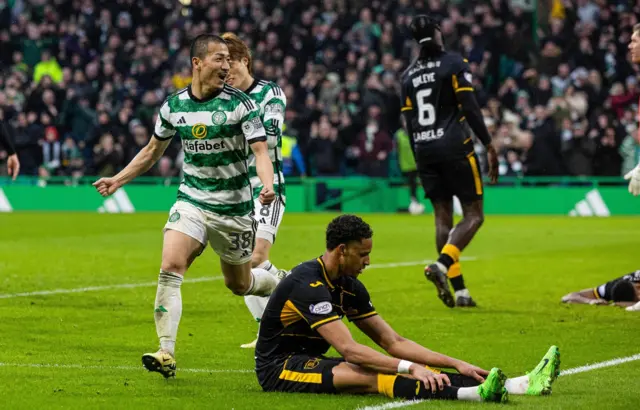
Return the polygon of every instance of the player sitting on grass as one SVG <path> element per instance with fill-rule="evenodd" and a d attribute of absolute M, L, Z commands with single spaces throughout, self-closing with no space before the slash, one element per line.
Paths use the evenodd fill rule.
<path fill-rule="evenodd" d="M 506 402 L 509 394 L 543 395 L 551 393 L 552 385 L 559 373 L 560 359 L 559 348 L 552 346 L 537 367 L 526 375 L 508 380 L 500 369 L 494 368 L 490 371 L 427 349 L 399 335 L 376 313 L 366 288 L 357 278 L 370 262 L 373 234 L 370 226 L 359 217 L 352 215 L 342 215 L 331 221 L 326 230 L 326 251 L 322 256 L 296 266 L 288 277 L 282 280 L 271 296 L 262 319 L 256 351 L 256 371 L 259 382 L 265 391 L 316 393 L 378 393 L 391 398 L 420 399 L 441 399 Z M 347 327 L 341 320 L 345 316 L 389 354 L 389 356 L 354 341 Z M 328 358 L 323 356 L 332 345 L 343 358 Z M 427 366 L 456 369 L 458 373 L 441 372 Z"/>
<path fill-rule="evenodd" d="M 626 307 L 630 311 L 640 311 L 640 304 L 636 303 L 640 300 L 640 270 L 638 270 L 594 288 L 587 289 L 577 292 L 573 292 L 566 295 L 562 298 L 562 302 L 569 303 L 599 305 L 607 305 L 611 303 L 617 306 Z"/>

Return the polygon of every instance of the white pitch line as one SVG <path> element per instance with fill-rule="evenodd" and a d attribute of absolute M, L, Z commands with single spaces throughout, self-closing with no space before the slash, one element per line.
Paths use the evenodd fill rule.
<path fill-rule="evenodd" d="M 0 367 L 38 368 L 50 368 L 73 369 L 85 369 L 108 370 L 126 370 L 137 371 L 144 370 L 144 366 L 106 366 L 92 365 L 70 364 L 41 364 L 33 363 L 35 364 L 15 363 L 0 363 Z M 253 373 L 255 370 L 243 369 L 209 369 L 187 368 L 180 368 L 179 372 L 200 373 Z"/>
<path fill-rule="evenodd" d="M 157 281 L 152 282 L 125 284 L 120 284 L 99 286 L 95 286 L 67 289 L 58 289 L 37 291 L 6 294 L 0 294 L 0 299 L 5 299 L 32 296 L 44 296 L 58 294 L 83 293 L 86 292 L 119 289 L 126 289 L 157 286 Z M 183 282 L 190 283 L 216 281 L 224 278 L 221 276 L 209 276 L 211 277 L 187 278 Z"/>
<path fill-rule="evenodd" d="M 640 360 L 640 354 L 636 354 L 631 356 L 613 359 L 588 365 L 581 366 L 561 371 L 560 376 L 564 376 L 587 372 L 603 368 L 615 366 L 625 363 Z M 359 407 L 355 410 L 383 410 L 407 407 L 421 403 L 428 400 L 407 400 L 401 401 L 391 402 L 373 406 Z"/>
<path fill-rule="evenodd" d="M 393 268 L 398 267 L 403 267 L 420 265 L 435 262 L 432 260 L 420 260 L 422 261 L 399 262 L 395 263 L 373 264 L 369 266 L 366 270 L 373 269 Z M 463 261 L 474 261 L 478 259 L 475 257 L 461 257 L 460 260 Z"/>
<path fill-rule="evenodd" d="M 560 376 L 564 376 L 568 375 L 581 373 L 590 371 L 602 368 L 616 366 L 625 363 L 640 360 L 640 354 L 630 356 L 621 358 L 617 358 L 610 360 L 587 365 L 569 369 L 561 372 Z"/>
<path fill-rule="evenodd" d="M 384 410 L 398 408 L 413 406 L 413 405 L 421 403 L 426 400 L 413 400 L 409 401 L 405 401 L 391 402 L 375 406 L 368 406 L 363 408 L 359 408 L 356 410 Z"/>
<path fill-rule="evenodd" d="M 67 289 L 59 289 L 25 292 L 4 294 L 0 294 L 0 299 L 6 299 L 22 297 L 37 296 L 45 296 L 59 294 L 84 293 L 85 292 L 100 291 L 118 289 L 129 289 L 143 287 L 152 287 L 157 286 L 157 281 L 151 282 L 95 286 Z M 433 262 L 429 260 L 416 261 L 376 264 L 371 265 L 366 269 L 380 269 L 419 265 Z M 183 282 L 190 283 L 207 282 L 221 280 L 224 276 L 206 276 L 197 278 L 186 278 Z M 476 260 L 476 257 L 462 257 L 461 261 L 469 261 Z"/>

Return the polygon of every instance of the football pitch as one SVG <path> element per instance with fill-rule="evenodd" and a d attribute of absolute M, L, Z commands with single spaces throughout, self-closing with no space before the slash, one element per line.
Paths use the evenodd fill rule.
<path fill-rule="evenodd" d="M 210 248 L 193 264 L 182 287 L 183 313 L 177 340 L 177 378 L 168 381 L 141 368 L 140 355 L 157 350 L 153 308 L 166 213 L 118 215 L 67 213 L 0 213 L 0 397 L 6 409 L 66 408 L 285 409 L 423 409 L 496 407 L 492 404 L 452 402 L 405 403 L 378 396 L 330 396 L 263 393 L 253 372 L 253 352 L 238 347 L 254 339 L 256 327 L 241 298 L 233 295 L 224 286 L 216 256 Z M 635 408 L 640 390 L 640 314 L 612 307 L 562 305 L 559 299 L 568 292 L 596 286 L 640 268 L 638 237 L 640 218 L 489 217 L 472 245 L 463 253 L 462 269 L 466 283 L 480 307 L 472 310 L 446 309 L 422 274 L 424 263 L 435 257 L 432 216 L 362 215 L 374 228 L 372 265 L 360 278 L 368 288 L 377 311 L 402 335 L 426 346 L 486 368 L 500 366 L 511 377 L 532 370 L 551 344 L 560 346 L 563 373 L 554 385 L 553 394 L 547 397 L 511 396 L 508 406 L 523 409 Z M 333 214 L 286 214 L 271 259 L 278 268 L 288 268 L 319 255 L 324 251 L 324 230 Z M 350 324 L 357 340 L 373 345 Z"/>

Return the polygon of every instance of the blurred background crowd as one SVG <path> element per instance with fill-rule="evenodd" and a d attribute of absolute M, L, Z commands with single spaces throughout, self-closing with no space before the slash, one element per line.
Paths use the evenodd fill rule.
<path fill-rule="evenodd" d="M 514 176 L 619 176 L 632 168 L 640 158 L 637 118 L 640 85 L 627 49 L 633 27 L 640 15 L 640 1 L 593 0 L 458 0 L 81 0 L 0 0 L 0 119 L 8 122 L 25 175 L 114 175 L 149 141 L 159 105 L 169 94 L 190 84 L 189 42 L 199 33 L 233 31 L 247 41 L 253 51 L 255 76 L 277 82 L 287 94 L 285 145 L 286 172 L 290 175 L 335 176 L 341 175 L 396 176 L 407 166 L 408 146 L 398 142 L 405 137 L 400 118 L 399 77 L 417 51 L 405 28 L 414 14 L 424 13 L 441 16 L 446 48 L 462 53 L 471 63 L 477 97 L 500 155 L 500 174 Z M 182 161 L 180 141 L 176 140 L 148 175 L 168 177 L 179 175 Z M 0 150 L 0 163 L 7 156 Z M 482 159 L 482 146 L 476 148 Z"/>

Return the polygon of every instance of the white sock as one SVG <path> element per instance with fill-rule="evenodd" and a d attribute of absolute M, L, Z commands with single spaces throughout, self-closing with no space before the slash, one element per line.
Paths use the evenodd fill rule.
<path fill-rule="evenodd" d="M 183 276 L 176 273 L 161 271 L 159 275 L 154 314 L 157 334 L 160 340 L 160 347 L 175 356 L 175 346 L 178 328 L 182 311 L 182 304 L 180 287 L 183 280 Z"/>
<path fill-rule="evenodd" d="M 271 294 L 276 287 L 279 281 L 271 273 L 264 269 L 260 268 L 255 268 L 251 270 L 252 278 L 252 283 L 249 289 L 245 295 L 268 296 Z"/>
<path fill-rule="evenodd" d="M 275 274 L 279 271 L 278 270 L 269 260 L 264 261 L 264 262 L 257 266 L 257 268 L 260 268 L 266 270 L 272 274 L 276 275 Z"/>
<path fill-rule="evenodd" d="M 459 388 L 457 392 L 457 396 L 458 400 L 475 401 L 480 401 L 482 400 L 480 395 L 478 392 L 478 385 L 473 387 Z"/>
<path fill-rule="evenodd" d="M 465 297 L 469 298 L 471 296 L 467 288 L 455 291 L 455 296 L 456 298 L 461 297 Z"/>
<path fill-rule="evenodd" d="M 505 383 L 505 387 L 510 394 L 525 394 L 529 386 L 529 377 L 525 375 L 520 377 L 512 378 L 507 379 Z"/>
<path fill-rule="evenodd" d="M 246 295 L 248 296 L 244 296 L 245 303 L 253 317 L 257 322 L 260 322 L 266 308 L 267 303 L 269 299 L 268 297 L 264 297 L 251 295 Z"/>

